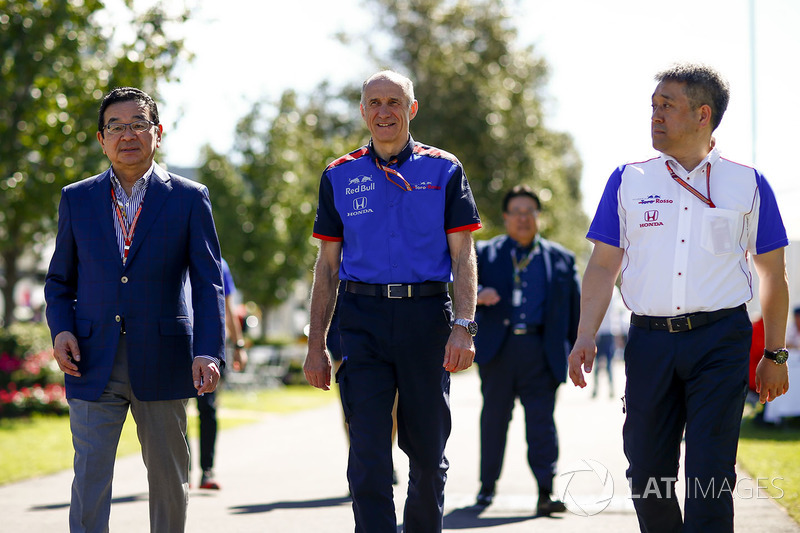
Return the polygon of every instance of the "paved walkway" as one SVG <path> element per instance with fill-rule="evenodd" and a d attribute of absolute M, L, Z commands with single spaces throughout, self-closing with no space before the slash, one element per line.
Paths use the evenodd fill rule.
<path fill-rule="evenodd" d="M 534 518 L 535 491 L 533 478 L 526 464 L 522 413 L 518 406 L 511 425 L 505 466 L 494 505 L 478 514 L 471 507 L 478 489 L 478 422 L 481 402 L 477 372 L 473 370 L 453 376 L 451 394 L 453 429 L 447 452 L 451 465 L 446 491 L 445 531 L 481 531 L 488 528 L 497 533 L 536 532 L 617 533 L 639 531 L 624 474 L 627 465 L 622 453 L 621 430 L 623 419 L 620 399 L 624 376 L 617 365 L 617 389 L 611 399 L 603 383 L 597 399 L 591 399 L 590 392 L 567 385 L 560 387 L 556 414 L 562 449 L 556 488 L 573 511 L 553 518 Z M 353 519 L 345 480 L 346 444 L 337 402 L 324 407 L 289 415 L 268 415 L 261 422 L 221 432 L 218 443 L 217 473 L 223 491 L 191 490 L 187 531 L 232 533 L 265 532 L 339 533 L 353 531 Z M 0 487 L 0 531 L 19 532 L 66 531 L 71 477 L 70 471 Z M 141 460 L 136 454 L 117 461 L 111 522 L 112 533 L 140 533 L 148 528 L 147 482 Z M 766 494 L 755 495 L 754 484 L 741 471 L 735 494 L 737 532 L 768 530 L 772 533 L 800 533 L 800 527 Z M 395 490 L 399 522 L 402 518 L 407 466 L 404 454 L 395 448 L 395 459 L 401 483 Z"/>

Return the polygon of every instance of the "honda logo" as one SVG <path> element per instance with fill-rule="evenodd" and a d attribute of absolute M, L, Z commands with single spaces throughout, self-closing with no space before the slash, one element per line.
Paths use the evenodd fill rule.
<path fill-rule="evenodd" d="M 362 210 L 366 208 L 367 206 L 367 198 L 365 197 L 358 197 L 353 200 L 353 206 L 354 210 Z"/>
<path fill-rule="evenodd" d="M 658 220 L 658 211 L 656 210 L 650 210 L 645 212 L 644 217 L 644 218 L 646 222 L 654 222 Z"/>

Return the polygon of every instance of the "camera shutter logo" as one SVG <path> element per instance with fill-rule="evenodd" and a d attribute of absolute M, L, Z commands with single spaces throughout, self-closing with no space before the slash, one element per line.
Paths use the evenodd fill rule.
<path fill-rule="evenodd" d="M 645 212 L 644 217 L 645 221 L 648 222 L 654 222 L 658 220 L 658 216 L 659 214 L 658 210 L 650 210 Z"/>
<path fill-rule="evenodd" d="M 595 515 L 606 509 L 612 500 L 614 493 L 614 484 L 613 479 L 608 469 L 597 461 L 589 459 L 582 459 L 579 463 L 568 469 L 559 476 L 562 484 L 561 499 L 566 505 L 568 510 L 574 514 L 585 517 Z"/>
<path fill-rule="evenodd" d="M 362 196 L 362 197 L 355 198 L 353 201 L 353 209 L 357 211 L 359 211 L 364 210 L 367 206 L 367 198 Z"/>

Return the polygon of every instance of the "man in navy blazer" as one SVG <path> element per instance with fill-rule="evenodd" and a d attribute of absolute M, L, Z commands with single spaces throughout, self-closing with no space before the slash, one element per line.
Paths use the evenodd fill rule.
<path fill-rule="evenodd" d="M 189 451 L 185 439 L 187 398 L 215 390 L 224 360 L 224 303 L 219 246 L 206 187 L 165 171 L 153 161 L 163 131 L 155 102 L 146 93 L 130 87 L 111 90 L 100 106 L 97 137 L 112 166 L 101 174 L 67 186 L 62 190 L 56 244 L 45 283 L 48 323 L 53 338 L 55 358 L 65 375 L 75 459 L 69 523 L 71 532 L 108 531 L 114 461 L 120 433 L 130 407 L 135 419 L 150 486 L 150 531 L 184 531 L 188 498 Z M 188 315 L 183 286 L 188 272 L 191 278 L 195 329 Z"/>
<path fill-rule="evenodd" d="M 553 415 L 557 387 L 567 379 L 567 358 L 577 334 L 579 315 L 580 290 L 573 254 L 558 244 L 538 236 L 538 215 L 541 205 L 538 197 L 528 186 L 516 186 L 504 196 L 503 215 L 507 234 L 477 243 L 478 281 L 477 334 L 475 343 L 484 403 L 481 415 L 481 489 L 475 505 L 485 507 L 492 503 L 504 456 L 507 432 L 516 397 L 525 409 L 529 464 L 538 484 L 539 496 L 536 512 L 540 516 L 566 510 L 563 503 L 551 498 L 558 451 L 557 435 Z"/>

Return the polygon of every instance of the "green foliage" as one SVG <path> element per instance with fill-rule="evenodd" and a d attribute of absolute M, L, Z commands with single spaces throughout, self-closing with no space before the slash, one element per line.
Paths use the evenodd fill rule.
<path fill-rule="evenodd" d="M 167 31 L 174 31 L 172 24 L 186 20 L 188 12 L 170 17 L 160 3 L 144 13 L 133 13 L 130 0 L 126 1 L 127 11 L 112 20 L 102 0 L 0 0 L 0 109 L 0 249 L 6 280 L 3 290 L 7 323 L 13 315 L 13 290 L 18 278 L 17 261 L 25 252 L 37 257 L 55 232 L 57 206 L 63 186 L 101 171 L 108 164 L 96 139 L 97 113 L 101 98 L 113 87 L 127 85 L 137 86 L 157 97 L 156 81 L 171 80 L 170 74 L 182 54 L 183 42 L 167 37 Z M 132 34 L 126 39 L 116 27 Z"/>
<path fill-rule="evenodd" d="M 409 75 L 415 83 L 415 92 L 421 108 L 410 126 L 416 140 L 442 148 L 456 155 L 464 165 L 486 229 L 481 236 L 486 237 L 502 232 L 502 197 L 514 184 L 527 183 L 538 192 L 543 202 L 542 233 L 576 251 L 586 248 L 584 235 L 588 220 L 581 209 L 580 181 L 581 163 L 571 138 L 567 134 L 551 131 L 545 126 L 542 105 L 547 69 L 544 59 L 536 56 L 532 46 L 521 48 L 516 45 L 517 33 L 504 0 L 372 0 L 380 12 L 378 18 L 395 37 L 392 49 L 382 63 Z"/>
<path fill-rule="evenodd" d="M 237 287 L 247 299 L 251 299 L 268 308 L 287 300 L 296 280 L 308 277 L 315 258 L 316 250 L 311 234 L 321 172 L 333 159 L 350 151 L 365 141 L 363 131 L 354 116 L 336 112 L 339 95 L 333 95 L 323 83 L 312 97 L 303 100 L 293 91 L 285 91 L 270 117 L 264 112 L 262 104 L 256 104 L 248 115 L 241 120 L 237 128 L 236 157 L 242 163 L 235 164 L 227 157 L 205 148 L 198 177 L 209 189 L 214 207 L 214 215 L 223 253 L 233 273 Z"/>

